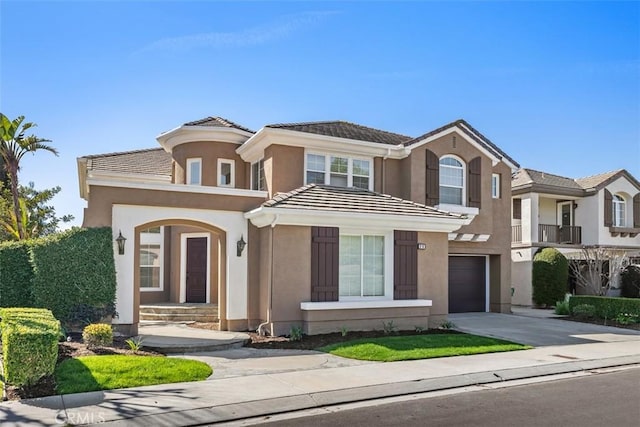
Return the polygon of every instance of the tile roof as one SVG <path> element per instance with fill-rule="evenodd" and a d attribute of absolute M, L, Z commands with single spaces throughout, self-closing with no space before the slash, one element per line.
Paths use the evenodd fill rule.
<path fill-rule="evenodd" d="M 462 119 L 458 119 L 439 128 L 433 130 L 418 137 L 405 142 L 404 143 L 405 146 L 410 146 L 455 126 L 461 129 L 464 133 L 475 141 L 484 148 L 500 159 L 506 159 L 518 168 L 519 164 L 485 136 L 474 128 L 469 123 Z"/>
<path fill-rule="evenodd" d="M 575 179 L 570 178 L 530 169 L 523 168 L 518 170 L 512 177 L 512 188 L 517 189 L 521 187 L 536 186 L 544 186 L 546 191 L 552 190 L 548 187 L 555 187 L 560 191 L 565 190 L 574 193 L 579 192 L 583 193 L 601 189 L 614 180 L 624 176 L 627 179 L 640 190 L 640 182 L 624 169 L 621 169 L 587 177 Z"/>
<path fill-rule="evenodd" d="M 172 170 L 172 161 L 171 154 L 166 152 L 161 148 L 148 149 L 84 156 L 83 158 L 87 159 L 87 169 L 90 170 L 129 173 L 159 175 L 171 176 Z"/>
<path fill-rule="evenodd" d="M 308 210 L 353 213 L 363 213 L 441 218 L 461 218 L 461 215 L 441 211 L 431 207 L 387 195 L 353 187 L 348 188 L 314 184 L 310 184 L 286 193 L 279 193 L 262 205 L 266 207 L 288 209 L 299 209 Z"/>
<path fill-rule="evenodd" d="M 583 188 L 573 179 L 531 169 L 524 168 L 518 170 L 514 175 L 512 179 L 512 187 L 515 187 L 530 184 L 535 184 L 556 187 L 570 189 L 582 190 Z"/>
<path fill-rule="evenodd" d="M 584 189 L 590 189 L 595 188 L 604 183 L 610 179 L 625 171 L 622 169 L 617 170 L 590 176 L 576 179 L 575 181 Z"/>
<path fill-rule="evenodd" d="M 327 136 L 392 145 L 399 145 L 411 139 L 411 137 L 368 127 L 344 121 L 321 121 L 319 122 L 289 123 L 274 124 L 266 125 L 267 128 L 275 128 L 317 134 Z"/>
<path fill-rule="evenodd" d="M 196 126 L 219 127 L 223 127 L 234 128 L 248 132 L 255 133 L 255 132 L 249 129 L 224 118 L 215 116 L 217 117 L 208 117 L 198 120 L 185 123 L 184 122 L 184 126 Z"/>

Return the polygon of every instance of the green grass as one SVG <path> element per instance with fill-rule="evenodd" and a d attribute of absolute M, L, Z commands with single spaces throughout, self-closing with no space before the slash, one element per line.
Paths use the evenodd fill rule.
<path fill-rule="evenodd" d="M 434 334 L 430 335 L 394 336 L 377 338 L 361 339 L 329 345 L 318 349 L 318 350 L 342 357 L 361 360 L 378 361 L 393 361 L 412 360 L 463 355 L 467 355 L 528 349 L 532 347 L 497 339 L 466 334 Z"/>
<path fill-rule="evenodd" d="M 206 364 L 199 361 L 175 358 L 148 356 L 112 355 L 101 355 L 99 356 L 87 356 L 65 360 L 56 367 L 54 374 L 56 381 L 58 394 L 65 394 L 151 385 L 203 380 L 212 374 L 212 369 Z"/>

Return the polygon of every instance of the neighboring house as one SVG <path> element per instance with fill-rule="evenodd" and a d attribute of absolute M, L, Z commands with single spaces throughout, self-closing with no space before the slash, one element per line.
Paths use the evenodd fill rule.
<path fill-rule="evenodd" d="M 469 311 L 510 312 L 511 261 L 510 252 L 511 176 L 519 165 L 462 119 L 415 138 L 341 121 L 267 125 L 256 132 L 219 117 L 210 117 L 177 127 L 156 137 L 162 148 L 79 157 L 78 165 L 81 196 L 87 201 L 83 226 L 111 226 L 114 236 L 126 237 L 124 255 L 114 246 L 117 275 L 117 324 L 122 331 L 136 334 L 141 304 L 166 303 L 206 303 L 218 306 L 221 330 L 263 329 L 277 335 L 286 334 L 296 325 L 309 334 L 348 329 L 379 329 L 390 320 L 399 328 L 438 326 L 450 312 Z"/>
<path fill-rule="evenodd" d="M 578 257 L 583 246 L 595 246 L 626 253 L 630 257 L 640 257 L 640 182 L 624 169 L 579 179 L 573 179 L 528 169 L 519 169 L 512 180 L 512 277 L 514 293 L 512 300 L 513 305 L 532 305 L 532 258 L 541 247 L 555 247 L 569 257 Z"/>

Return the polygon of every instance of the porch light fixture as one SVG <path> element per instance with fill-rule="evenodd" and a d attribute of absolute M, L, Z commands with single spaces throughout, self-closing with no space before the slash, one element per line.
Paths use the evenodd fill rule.
<path fill-rule="evenodd" d="M 242 254 L 242 253 L 246 246 L 246 243 L 243 238 L 243 235 L 241 235 L 241 239 L 237 241 L 237 255 L 239 258 Z"/>
<path fill-rule="evenodd" d="M 118 251 L 119 255 L 124 255 L 125 251 L 125 243 L 127 239 L 126 238 L 122 236 L 121 231 L 119 231 L 119 235 L 118 236 L 115 240 L 117 243 L 118 247 Z"/>

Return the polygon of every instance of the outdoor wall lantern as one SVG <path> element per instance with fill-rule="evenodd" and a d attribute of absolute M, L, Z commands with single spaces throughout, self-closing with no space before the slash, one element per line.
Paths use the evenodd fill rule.
<path fill-rule="evenodd" d="M 125 251 L 125 246 L 126 238 L 122 236 L 121 231 L 119 231 L 119 235 L 118 236 L 115 240 L 117 243 L 118 247 L 118 251 L 119 255 L 124 255 Z"/>
<path fill-rule="evenodd" d="M 242 254 L 242 253 L 246 246 L 246 243 L 243 238 L 243 235 L 241 235 L 241 239 L 237 241 L 237 255 L 239 258 Z"/>

